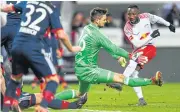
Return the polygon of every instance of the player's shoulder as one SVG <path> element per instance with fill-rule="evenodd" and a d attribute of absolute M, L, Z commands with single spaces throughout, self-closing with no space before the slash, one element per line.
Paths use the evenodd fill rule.
<path fill-rule="evenodd" d="M 128 20 L 125 25 L 124 27 L 124 31 L 131 31 L 132 30 L 132 26 L 129 20 Z"/>
<path fill-rule="evenodd" d="M 139 18 L 142 19 L 149 18 L 149 13 L 141 13 L 140 15 L 139 13 Z"/>
<path fill-rule="evenodd" d="M 42 7 L 47 10 L 50 14 L 53 13 L 54 9 L 55 11 L 55 7 L 51 2 L 47 1 L 28 1 L 27 4 L 35 5 L 38 7 L 36 8 L 41 7 Z"/>

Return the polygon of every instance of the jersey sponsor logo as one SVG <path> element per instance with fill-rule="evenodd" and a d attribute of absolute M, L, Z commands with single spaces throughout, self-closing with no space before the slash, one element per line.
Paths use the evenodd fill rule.
<path fill-rule="evenodd" d="M 150 33 L 149 32 L 147 33 L 142 34 L 140 40 L 142 40 L 146 38 L 147 38 L 147 37 Z"/>

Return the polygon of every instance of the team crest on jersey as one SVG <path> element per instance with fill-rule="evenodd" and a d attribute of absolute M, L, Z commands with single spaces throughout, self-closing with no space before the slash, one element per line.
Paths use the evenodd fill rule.
<path fill-rule="evenodd" d="M 147 33 L 142 34 L 140 40 L 142 40 L 146 38 L 147 38 L 147 37 L 150 33 L 149 32 Z"/>

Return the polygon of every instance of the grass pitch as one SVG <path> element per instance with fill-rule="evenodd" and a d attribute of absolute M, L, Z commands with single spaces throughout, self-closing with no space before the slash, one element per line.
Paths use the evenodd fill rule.
<path fill-rule="evenodd" d="M 171 83 L 167 84 L 164 84 L 162 87 L 152 86 L 143 87 L 144 95 L 145 100 L 147 101 L 148 105 L 142 107 L 136 106 L 136 104 L 138 100 L 136 96 L 136 95 L 131 87 L 123 86 L 123 91 L 119 92 L 113 89 L 106 87 L 105 84 L 93 85 L 92 86 L 88 95 L 88 100 L 86 104 L 84 105 L 82 109 L 74 110 L 57 110 L 49 109 L 50 112 L 101 112 L 180 112 L 180 83 Z M 39 91 L 38 87 L 32 91 L 31 86 L 27 85 L 24 85 L 23 90 L 29 92 L 34 93 Z M 22 111 L 25 112 L 33 112 L 34 108 L 32 107 L 30 108 Z M 78 90 L 78 85 L 72 84 L 74 85 L 70 85 L 71 88 Z M 58 92 L 62 91 L 63 90 L 59 87 L 57 91 Z"/>

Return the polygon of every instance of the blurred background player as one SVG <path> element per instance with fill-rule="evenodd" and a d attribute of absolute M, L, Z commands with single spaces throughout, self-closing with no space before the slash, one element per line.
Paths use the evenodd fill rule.
<path fill-rule="evenodd" d="M 57 87 L 58 81 L 59 83 L 58 78 L 56 74 L 56 70 L 55 70 L 51 61 L 49 58 L 49 56 L 41 45 L 41 35 L 43 35 L 50 25 L 52 31 L 56 34 L 57 38 L 62 40 L 62 41 L 68 49 L 69 51 L 74 52 L 79 51 L 81 47 L 72 47 L 66 35 L 63 30 L 59 29 L 57 29 L 61 27 L 59 23 L 59 17 L 53 5 L 49 2 L 28 2 L 22 16 L 21 26 L 18 34 L 14 41 L 13 46 L 12 54 L 13 60 L 13 74 L 9 83 L 8 83 L 5 95 L 4 102 L 4 106 L 3 111 L 9 111 L 9 108 L 13 103 L 17 98 L 15 94 L 15 91 L 18 84 L 21 79 L 23 74 L 21 73 L 26 73 L 29 65 L 37 77 L 44 77 L 47 84 L 45 91 L 43 93 L 43 100 L 42 100 L 39 108 L 37 108 L 37 111 L 47 111 L 46 108 L 48 104 L 54 101 L 53 99 L 53 95 L 55 92 Z M 41 13 L 37 14 L 35 12 L 35 10 Z M 48 24 L 43 24 L 45 23 L 50 23 Z M 24 46 L 26 47 L 21 47 Z"/>
<path fill-rule="evenodd" d="M 150 14 L 151 13 L 144 13 L 140 14 L 140 11 L 137 5 L 130 5 L 127 10 L 128 19 L 129 19 L 126 23 L 124 28 L 124 32 L 126 36 L 129 41 L 133 46 L 134 50 L 133 49 L 132 55 L 141 56 L 146 56 L 147 58 L 147 62 L 148 62 L 153 59 L 156 55 L 156 48 L 153 44 L 154 38 L 155 38 L 161 35 L 160 34 L 158 30 L 154 30 L 154 32 L 151 28 L 151 24 L 159 23 L 169 27 L 170 31 L 174 32 L 175 34 L 175 27 L 171 24 L 162 18 L 158 16 Z M 123 74 L 127 77 L 129 77 L 138 78 L 139 71 L 142 69 L 145 63 L 138 63 L 136 57 L 135 59 L 131 59 Z M 142 106 L 147 104 L 145 101 L 143 96 L 141 87 L 133 87 L 133 88 L 137 95 L 139 99 L 139 103 L 138 104 Z M 118 85 L 114 84 L 110 86 L 113 87 L 117 89 Z"/>
<path fill-rule="evenodd" d="M 5 61 L 4 63 L 1 63 L 1 67 L 3 71 L 3 73 L 1 75 L 3 82 L 1 83 L 5 85 L 2 87 L 2 91 L 3 95 L 1 93 L 1 104 L 4 104 L 3 103 L 3 97 L 5 93 L 4 92 L 3 94 L 3 90 L 5 92 L 5 86 L 10 79 L 11 72 L 11 63 L 8 62 L 9 60 L 10 62 L 12 61 L 11 58 L 12 43 L 15 36 L 19 29 L 21 19 L 22 9 L 25 6 L 26 2 L 18 2 L 18 3 L 15 1 L 8 1 L 4 4 L 2 4 L 1 9 L 1 11 L 5 12 L 9 12 L 7 14 L 7 18 L 5 26 L 1 27 L 1 47 L 4 47 L 5 49 L 6 54 L 7 52 L 8 59 L 6 59 L 5 55 L 3 56 Z M 6 63 L 7 61 L 10 65 L 6 65 L 7 63 Z M 13 13 L 11 10 L 13 10 L 14 9 Z M 3 106 L 3 105 L 1 107 L 2 110 Z"/>
<path fill-rule="evenodd" d="M 16 1 L 7 1 L 6 4 L 2 5 L 1 10 L 1 11 L 5 12 L 9 12 L 7 14 L 7 21 L 5 25 L 1 29 L 1 47 L 4 47 L 6 51 L 8 56 L 8 60 L 11 61 L 11 53 L 13 38 L 14 40 L 15 36 L 19 29 L 21 19 L 22 9 L 25 6 L 26 2 L 21 2 L 17 3 Z M 8 79 L 9 79 L 9 75 L 8 74 L 4 77 Z M 15 9 L 14 12 L 9 11 L 7 10 L 12 10 L 10 9 Z"/>
<path fill-rule="evenodd" d="M 79 97 L 85 94 L 90 91 L 89 90 L 92 84 L 107 83 L 117 82 L 118 83 L 122 83 L 129 86 L 134 87 L 142 85 L 142 86 L 151 85 L 155 85 L 153 84 L 160 86 L 162 85 L 161 74 L 157 74 L 151 79 L 132 78 L 126 77 L 122 74 L 113 72 L 105 69 L 100 68 L 97 63 L 98 54 L 100 50 L 101 46 L 102 47 L 113 57 L 118 60 L 123 61 L 126 59 L 131 59 L 131 55 L 126 51 L 125 50 L 120 48 L 111 42 L 108 38 L 108 37 L 103 34 L 100 30 L 100 28 L 104 27 L 105 24 L 107 19 L 106 17 L 107 11 L 106 9 L 98 8 L 98 7 L 91 10 L 90 15 L 91 19 L 91 23 L 85 26 L 82 32 L 79 42 L 79 44 L 82 48 L 82 50 L 76 54 L 75 61 L 75 73 L 79 81 L 79 90 L 77 91 L 72 90 L 68 90 L 56 95 L 56 99 L 61 99 L 65 100 Z M 137 58 L 138 62 L 144 62 L 144 56 L 140 56 Z"/>

